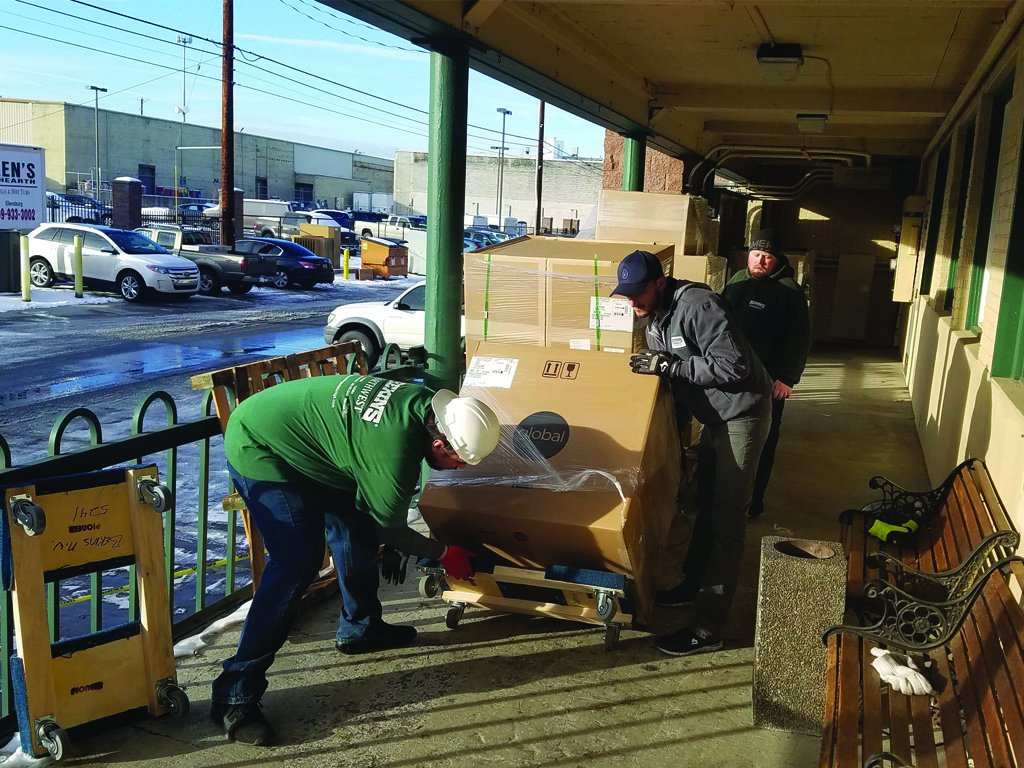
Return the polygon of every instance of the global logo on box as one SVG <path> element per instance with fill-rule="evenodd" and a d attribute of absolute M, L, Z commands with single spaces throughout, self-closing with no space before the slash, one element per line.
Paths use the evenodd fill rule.
<path fill-rule="evenodd" d="M 549 459 L 558 454 L 567 444 L 570 434 L 570 428 L 566 420 L 557 413 L 545 411 L 532 414 L 521 421 L 514 430 L 513 447 L 520 456 L 528 460 Z"/>

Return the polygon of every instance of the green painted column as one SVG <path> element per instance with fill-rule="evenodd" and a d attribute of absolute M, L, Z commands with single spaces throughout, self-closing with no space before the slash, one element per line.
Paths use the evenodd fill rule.
<path fill-rule="evenodd" d="M 643 191 L 646 153 L 646 139 L 642 136 L 627 136 L 624 139 L 623 179 L 622 187 L 623 191 Z"/>
<path fill-rule="evenodd" d="M 425 343 L 428 354 L 429 384 L 457 391 L 462 366 L 461 323 L 463 284 L 463 241 L 465 198 L 468 91 L 468 49 L 463 45 L 451 44 L 431 52 L 428 182 L 426 284 L 425 311 Z"/>

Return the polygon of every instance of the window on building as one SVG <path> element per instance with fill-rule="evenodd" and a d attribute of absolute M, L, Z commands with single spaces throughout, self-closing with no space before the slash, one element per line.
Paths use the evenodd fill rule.
<path fill-rule="evenodd" d="M 991 372 L 993 376 L 1008 377 L 1019 380 L 1024 378 L 1024 164 L 1019 163 L 1013 194 L 1013 209 L 1007 246 L 1006 262 L 999 299 L 999 307 Z M 1011 136 L 1004 129 L 1004 142 L 1014 142 L 1018 152 L 1024 140 L 1019 130 Z"/>
<path fill-rule="evenodd" d="M 1013 87 L 1012 81 L 994 94 L 992 104 L 992 112 L 975 244 L 965 325 L 967 329 L 981 330 L 989 276 L 986 266 L 989 262 L 994 243 L 992 234 L 1004 193 L 998 185 L 1000 162 L 1006 137 L 1006 127 Z"/>
<path fill-rule="evenodd" d="M 973 123 L 967 130 L 964 139 L 961 174 L 955 212 L 956 216 L 944 304 L 945 311 L 950 311 L 953 305 L 955 286 L 966 212 L 967 197 L 972 165 L 972 158 L 975 139 L 975 129 Z"/>
<path fill-rule="evenodd" d="M 940 152 L 937 159 L 931 202 L 927 226 L 927 237 L 920 288 L 920 294 L 925 295 L 930 294 L 935 255 L 937 250 L 944 202 L 951 144 L 947 143 Z"/>
<path fill-rule="evenodd" d="M 296 183 L 294 189 L 294 200 L 300 203 L 309 204 L 313 202 L 313 184 L 306 184 Z"/>
<path fill-rule="evenodd" d="M 268 191 L 267 178 L 257 176 L 255 180 L 256 194 L 256 199 L 268 199 Z"/>

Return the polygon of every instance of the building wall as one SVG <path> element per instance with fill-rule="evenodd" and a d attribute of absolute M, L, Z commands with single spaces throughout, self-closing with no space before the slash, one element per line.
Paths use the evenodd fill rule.
<path fill-rule="evenodd" d="M 671 157 L 647 146 L 645 160 L 644 191 L 660 191 L 682 193 L 686 182 L 684 163 L 681 159 Z M 605 139 L 605 160 L 603 166 L 603 189 L 622 189 L 624 147 L 624 136 L 606 130 Z"/>
<path fill-rule="evenodd" d="M 602 180 L 601 161 L 544 160 L 542 215 L 553 219 L 557 229 L 566 218 L 585 219 L 597 202 Z M 536 160 L 532 158 L 505 157 L 502 189 L 502 207 L 504 215 L 511 215 L 532 225 L 536 216 Z M 395 161 L 395 212 L 422 215 L 427 213 L 427 153 L 399 151 Z M 498 184 L 498 158 L 489 156 L 468 156 L 467 163 L 465 214 L 492 215 L 496 212 Z"/>
<path fill-rule="evenodd" d="M 1024 388 L 1019 380 L 992 376 L 997 341 L 1015 337 L 1017 327 L 998 327 L 1020 166 L 1020 149 L 1024 102 L 1019 93 L 1024 86 L 1024 65 L 1018 32 L 1016 39 L 981 79 L 980 87 L 951 126 L 935 140 L 922 177 L 927 212 L 936 194 L 942 199 L 942 215 L 927 217 L 916 262 L 915 298 L 903 308 L 906 329 L 902 347 L 905 373 L 929 475 L 937 485 L 960 460 L 972 456 L 984 458 L 1001 496 L 1018 528 L 1024 523 L 1024 419 Z M 1017 92 L 1010 104 L 1004 146 L 997 165 L 995 182 L 1000 192 L 992 234 L 993 247 L 986 266 L 989 275 L 985 307 L 978 326 L 967 328 L 967 294 L 973 279 L 974 246 L 979 221 L 988 220 L 990 212 L 980 209 L 980 191 L 985 180 L 988 127 L 992 121 L 992 95 L 1014 71 Z M 928 232 L 938 227 L 932 280 L 928 292 L 921 292 Z M 958 218 L 964 225 L 954 283 L 954 296 L 947 301 L 946 288 L 956 244 L 952 233 Z M 946 183 L 935 189 L 937 153 L 949 143 L 950 167 Z M 958 181 L 966 158 L 971 158 L 966 206 L 958 211 Z M 964 143 L 965 128 L 974 123 L 976 143 L 972 151 Z M 1024 232 L 1013 232 L 1017 243 Z"/>
<path fill-rule="evenodd" d="M 220 147 L 221 129 L 102 109 L 98 112 L 100 165 L 104 183 L 120 176 L 139 176 L 139 164 L 156 166 L 156 186 L 174 188 L 176 165 L 188 189 L 204 199 L 214 198 L 220 188 L 221 156 L 219 149 L 174 150 L 177 146 Z M 393 162 L 389 160 L 239 132 L 235 133 L 235 186 L 244 190 L 247 197 L 255 197 L 256 177 L 266 177 L 269 197 L 293 200 L 295 183 L 314 183 L 314 198 L 333 200 L 337 195 L 343 208 L 351 204 L 353 190 L 392 191 Z M 0 99 L 0 125 L 10 126 L 0 131 L 0 141 L 35 144 L 46 148 L 48 190 L 61 191 L 93 177 L 96 147 L 95 114 L 92 106 L 46 102 Z"/>

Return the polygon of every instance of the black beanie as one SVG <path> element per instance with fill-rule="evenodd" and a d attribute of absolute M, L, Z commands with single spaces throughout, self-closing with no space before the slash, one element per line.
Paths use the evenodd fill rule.
<path fill-rule="evenodd" d="M 748 251 L 757 250 L 764 251 L 777 257 L 781 256 L 782 252 L 779 241 L 773 229 L 763 229 L 754 233 L 751 239 L 749 246 Z"/>

